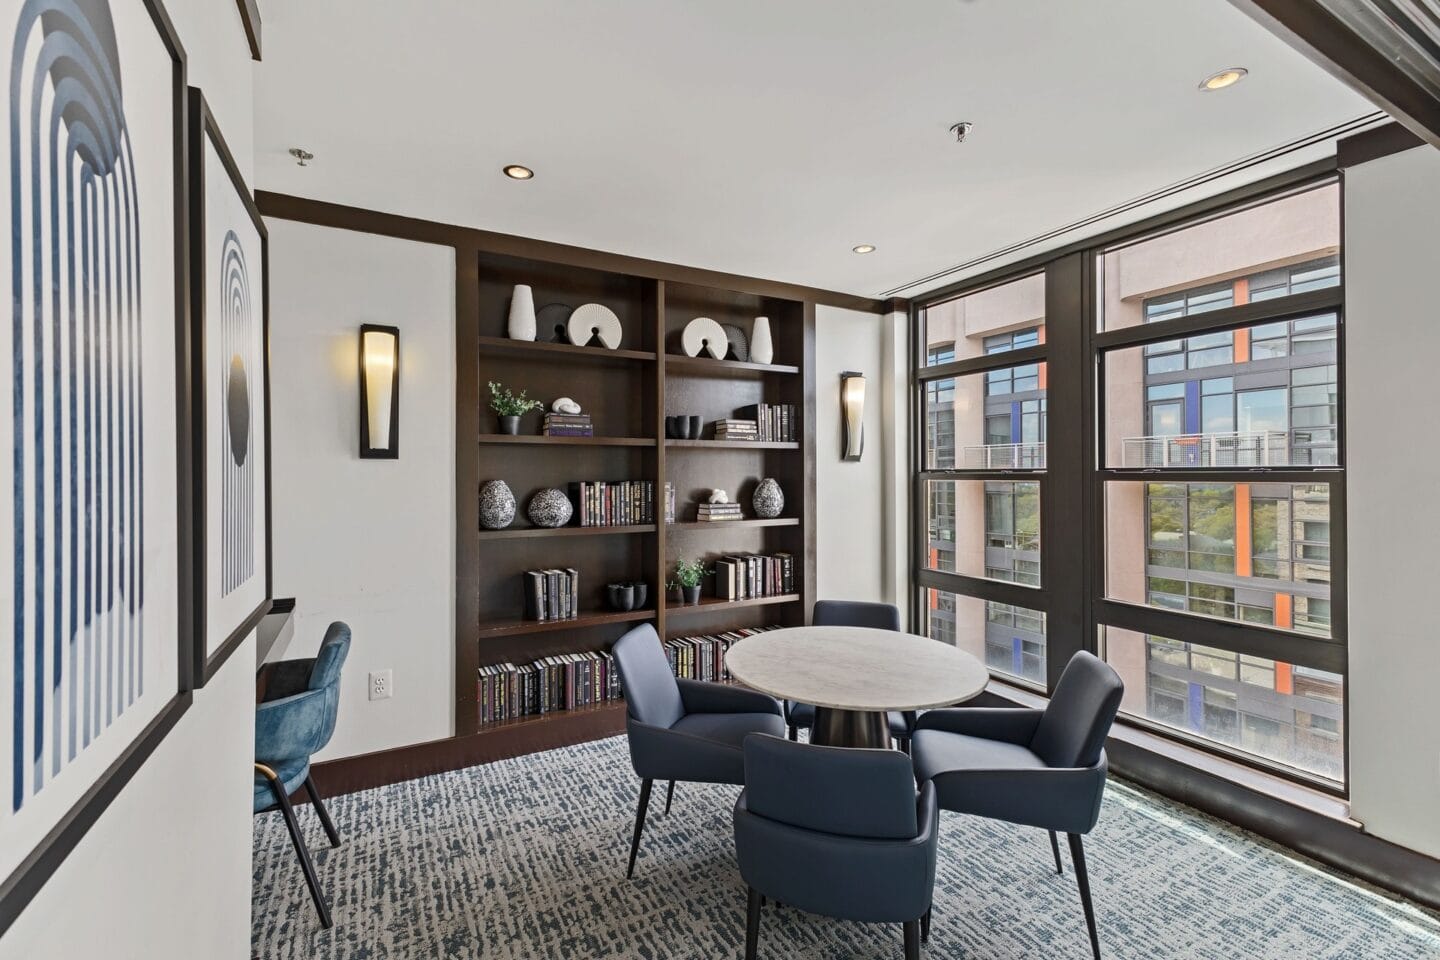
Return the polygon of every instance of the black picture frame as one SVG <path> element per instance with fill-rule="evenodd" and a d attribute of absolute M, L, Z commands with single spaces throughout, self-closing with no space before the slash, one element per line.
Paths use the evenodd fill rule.
<path fill-rule="evenodd" d="M 269 611 L 273 601 L 271 451 L 271 419 L 268 242 L 268 230 L 201 89 L 188 86 L 187 99 L 189 219 L 188 223 L 190 346 L 190 389 L 194 405 L 191 421 L 193 532 L 193 687 L 198 689 L 206 685 Z M 208 446 L 205 400 L 207 393 L 206 235 L 207 217 L 205 160 L 207 144 L 214 150 L 256 230 L 261 246 L 261 363 L 264 455 L 263 485 L 265 549 L 263 553 L 264 598 L 235 624 L 212 654 L 208 642 L 211 617 L 208 512 L 209 497 Z"/>
<path fill-rule="evenodd" d="M 149 16 L 171 62 L 173 152 L 172 177 L 175 340 L 175 382 L 176 536 L 177 672 L 174 692 L 156 714 L 0 883 L 0 935 L 4 935 L 192 705 L 193 616 L 190 569 L 193 544 L 190 435 L 192 411 L 189 376 L 188 197 L 186 177 L 187 121 L 185 106 L 187 55 L 162 0 L 135 0 Z"/>
<path fill-rule="evenodd" d="M 400 391 L 399 374 L 401 362 L 400 333 L 399 327 L 367 323 L 361 325 L 358 338 L 359 412 L 359 458 L 364 459 L 399 459 L 399 423 Z M 390 421 L 390 431 L 391 445 L 387 448 L 374 448 L 370 442 L 368 407 L 368 383 L 365 370 L 364 341 L 366 332 L 380 332 L 393 336 L 395 341 L 395 355 L 392 373 Z"/>

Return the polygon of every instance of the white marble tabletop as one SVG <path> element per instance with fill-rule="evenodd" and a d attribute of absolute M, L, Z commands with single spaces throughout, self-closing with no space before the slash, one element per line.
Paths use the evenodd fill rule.
<path fill-rule="evenodd" d="M 780 629 L 751 636 L 735 644 L 725 656 L 731 675 L 750 688 L 778 697 L 833 709 L 861 711 L 916 710 L 948 706 L 973 698 L 983 690 L 989 678 L 987 669 L 977 658 L 952 646 L 920 636 L 877 629 L 855 627 L 815 626 Z"/>

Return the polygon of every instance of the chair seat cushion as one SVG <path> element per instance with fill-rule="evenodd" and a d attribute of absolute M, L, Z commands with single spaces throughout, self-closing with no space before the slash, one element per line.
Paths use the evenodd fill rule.
<path fill-rule="evenodd" d="M 309 773 L 309 758 L 300 758 L 277 764 L 268 764 L 279 777 L 287 797 L 293 794 L 302 785 Z M 256 770 L 254 776 L 253 812 L 259 812 L 277 806 L 278 802 L 268 778 Z"/>
<path fill-rule="evenodd" d="M 753 733 L 764 733 L 784 738 L 785 726 L 782 718 L 775 714 L 751 713 L 692 713 L 684 716 L 669 729 L 702 738 L 740 750 L 745 737 Z"/>
<path fill-rule="evenodd" d="M 788 723 L 798 728 L 813 728 L 817 709 L 814 705 L 787 701 L 788 717 Z M 899 711 L 890 711 L 887 716 L 891 735 L 897 737 L 906 737 L 910 735 L 909 726 L 903 713 Z"/>
<path fill-rule="evenodd" d="M 1046 766 L 1040 758 L 1027 747 L 1020 745 L 931 729 L 923 729 L 916 732 L 912 741 L 912 755 L 917 778 L 922 783 L 942 773 L 963 770 L 1044 770 Z"/>

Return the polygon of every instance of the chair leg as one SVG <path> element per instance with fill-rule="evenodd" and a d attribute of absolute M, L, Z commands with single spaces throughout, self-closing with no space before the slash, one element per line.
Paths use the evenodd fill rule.
<path fill-rule="evenodd" d="M 1089 933 L 1094 960 L 1100 960 L 1101 955 L 1098 936 L 1081 836 L 1077 834 L 1068 834 L 1069 844 Z"/>
<path fill-rule="evenodd" d="M 757 956 L 758 940 L 761 911 L 764 900 L 759 891 L 752 887 L 748 891 L 745 960 L 756 960 Z"/>
<path fill-rule="evenodd" d="M 338 847 L 342 844 L 339 835 L 330 817 L 318 790 L 315 785 L 311 775 L 307 774 L 305 786 L 313 806 L 330 841 L 332 847 Z"/>
<path fill-rule="evenodd" d="M 793 724 L 788 726 L 788 739 L 793 742 L 798 741 L 798 728 Z"/>
<path fill-rule="evenodd" d="M 670 780 L 667 788 L 666 801 L 664 813 L 667 817 L 669 815 L 675 787 L 675 780 Z"/>
<path fill-rule="evenodd" d="M 632 877 L 635 863 L 644 826 L 653 781 L 647 778 L 643 780 L 638 804 L 627 873 L 627 879 Z"/>
<path fill-rule="evenodd" d="M 1049 835 L 1055 862 L 1055 866 L 1057 875 L 1063 875 L 1063 869 L 1056 831 L 1050 830 Z"/>
<path fill-rule="evenodd" d="M 328 929 L 332 926 L 332 920 L 310 857 L 290 801 L 279 781 L 271 779 L 269 784 L 277 800 L 291 837 L 293 847 L 300 861 L 302 870 L 319 915 L 322 927 Z"/>
<path fill-rule="evenodd" d="M 921 918 L 921 939 L 922 943 L 928 943 L 930 933 L 933 910 L 933 904 Z"/>
<path fill-rule="evenodd" d="M 919 960 L 920 954 L 920 921 L 916 920 L 903 923 L 903 929 L 905 960 Z"/>

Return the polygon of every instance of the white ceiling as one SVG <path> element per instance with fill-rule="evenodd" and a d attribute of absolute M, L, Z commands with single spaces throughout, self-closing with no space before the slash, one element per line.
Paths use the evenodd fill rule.
<path fill-rule="evenodd" d="M 256 67 L 256 185 L 263 189 L 678 263 L 873 296 L 1236 160 L 1373 112 L 1373 107 L 1222 0 L 558 0 L 369 2 L 350 0 L 281 0 L 264 5 L 264 61 Z M 1233 64 L 1250 68 L 1248 79 L 1224 92 L 1199 93 L 1202 77 Z M 1242 175 L 1251 179 L 1332 150 L 1324 144 Z M 532 182 L 512 182 L 498 171 L 509 162 L 535 168 Z M 969 142 L 957 146 L 947 128 L 960 119 L 976 124 Z M 298 144 L 317 155 L 311 166 L 299 168 L 286 152 Z M 859 242 L 879 247 L 866 257 L 849 252 Z"/>

